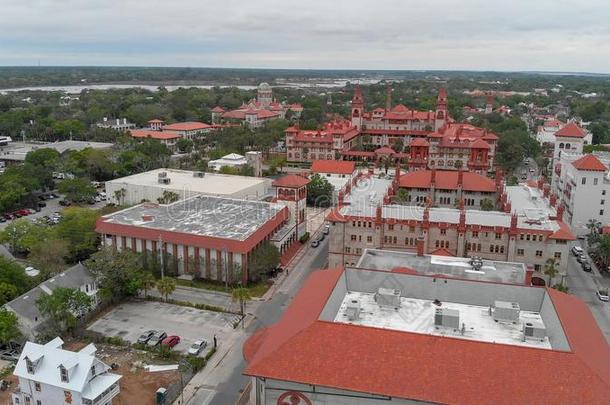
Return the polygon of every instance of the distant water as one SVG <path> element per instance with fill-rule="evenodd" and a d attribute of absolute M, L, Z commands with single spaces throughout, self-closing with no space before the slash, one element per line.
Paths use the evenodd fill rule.
<path fill-rule="evenodd" d="M 79 94 L 84 89 L 93 90 L 125 89 L 140 88 L 151 91 L 156 91 L 160 85 L 124 84 L 85 84 L 81 85 L 53 86 L 39 86 L 16 88 L 0 89 L 0 94 L 5 94 L 11 92 L 26 91 L 48 91 L 46 92 L 59 91 L 69 94 Z M 366 84 L 374 84 L 379 82 L 379 79 L 349 79 L 335 79 L 331 80 L 319 79 L 302 82 L 286 81 L 278 80 L 278 84 L 271 87 L 313 88 L 338 88 L 345 87 L 348 82 Z M 168 91 L 172 91 L 182 88 L 189 88 L 193 87 L 197 88 L 208 89 L 215 87 L 227 88 L 234 87 L 244 90 L 254 90 L 259 86 L 251 85 L 236 85 L 222 84 L 214 85 L 184 84 L 182 85 L 168 85 L 164 86 Z"/>

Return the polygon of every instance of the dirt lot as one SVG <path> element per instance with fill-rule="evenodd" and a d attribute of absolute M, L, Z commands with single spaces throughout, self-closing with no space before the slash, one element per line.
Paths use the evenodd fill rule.
<path fill-rule="evenodd" d="M 18 381 L 16 377 L 11 374 L 11 375 L 6 378 L 5 379 L 10 382 L 11 385 L 9 389 L 5 391 L 0 391 L 0 404 L 4 405 L 7 404 L 11 404 L 11 392 L 13 392 L 16 388 L 18 384 Z"/>
<path fill-rule="evenodd" d="M 123 348 L 106 345 L 96 344 L 98 349 L 97 356 L 100 360 L 109 365 L 113 363 L 119 364 L 119 368 L 112 372 L 122 375 L 123 377 L 120 381 L 120 386 L 121 390 L 119 396 L 112 402 L 121 405 L 133 404 L 144 405 L 155 405 L 155 394 L 158 388 L 167 386 L 172 383 L 180 380 L 180 375 L 178 371 L 157 372 L 151 373 L 144 370 L 133 367 L 133 363 L 139 361 L 143 361 L 149 364 L 161 364 L 161 362 L 155 361 L 151 361 L 151 354 L 128 348 Z M 69 350 L 78 350 L 87 344 L 79 341 L 72 341 L 63 347 Z"/>

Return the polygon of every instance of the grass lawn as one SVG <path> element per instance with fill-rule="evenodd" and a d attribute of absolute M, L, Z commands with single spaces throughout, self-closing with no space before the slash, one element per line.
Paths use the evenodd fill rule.
<path fill-rule="evenodd" d="M 182 279 L 175 279 L 177 285 L 197 288 L 228 293 L 231 294 L 232 287 L 227 288 L 224 283 L 220 283 L 207 280 L 199 279 L 195 279 L 191 281 Z M 270 288 L 270 284 L 265 281 L 260 281 L 256 283 L 252 283 L 246 288 L 249 290 L 252 297 L 259 297 L 265 294 L 266 291 Z"/>

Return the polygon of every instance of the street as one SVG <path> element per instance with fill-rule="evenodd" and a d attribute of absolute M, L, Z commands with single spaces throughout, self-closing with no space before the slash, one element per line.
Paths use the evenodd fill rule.
<path fill-rule="evenodd" d="M 242 353 L 242 347 L 247 338 L 259 328 L 273 324 L 279 320 L 284 310 L 299 290 L 307 276 L 313 271 L 326 267 L 328 255 L 328 239 L 326 238 L 317 248 L 305 247 L 305 253 L 295 260 L 288 268 L 289 273 L 279 287 L 268 301 L 248 304 L 248 312 L 254 314 L 254 319 L 244 331 L 240 331 L 230 342 L 219 342 L 219 351 L 206 368 L 200 373 L 194 376 L 185 391 L 185 398 L 192 398 L 185 402 L 190 405 L 197 405 L 210 404 L 219 405 L 234 404 L 242 390 L 250 380 L 242 374 L 246 366 Z M 228 351 L 224 350 L 222 345 L 230 344 Z M 192 390 L 195 389 L 195 395 L 190 397 Z"/>
<path fill-rule="evenodd" d="M 607 280 L 602 277 L 593 264 L 592 266 L 592 272 L 589 273 L 582 270 L 580 263 L 578 263 L 574 255 L 570 253 L 570 257 L 568 261 L 568 274 L 566 279 L 570 294 L 577 296 L 587 304 L 597 322 L 600 329 L 604 334 L 610 344 L 610 303 L 599 300 L 596 294 L 596 280 L 604 285 L 608 285 Z"/>

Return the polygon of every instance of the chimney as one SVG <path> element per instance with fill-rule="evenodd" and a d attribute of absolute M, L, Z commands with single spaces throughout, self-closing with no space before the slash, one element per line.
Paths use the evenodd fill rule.
<path fill-rule="evenodd" d="M 424 241 L 423 237 L 418 237 L 416 241 L 417 256 L 424 256 Z"/>
<path fill-rule="evenodd" d="M 515 232 L 517 228 L 518 218 L 516 212 L 514 215 L 513 213 L 511 217 L 510 230 L 511 232 Z"/>
<path fill-rule="evenodd" d="M 123 118 L 123 123 L 126 124 L 127 124 L 127 119 L 125 118 Z"/>
<path fill-rule="evenodd" d="M 107 122 L 108 121 L 107 117 L 103 117 L 103 122 Z"/>
<path fill-rule="evenodd" d="M 506 203 L 504 207 L 504 211 L 507 213 L 510 213 L 512 209 L 512 205 L 510 201 Z"/>
<path fill-rule="evenodd" d="M 116 120 L 116 124 L 117 126 L 120 125 L 120 119 L 117 118 Z"/>

